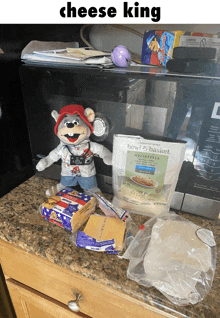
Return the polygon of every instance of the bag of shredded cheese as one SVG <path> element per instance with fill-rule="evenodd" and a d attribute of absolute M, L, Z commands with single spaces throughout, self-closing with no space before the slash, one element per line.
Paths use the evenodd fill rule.
<path fill-rule="evenodd" d="M 139 136 L 119 135 L 114 135 L 113 146 L 113 189 L 114 193 L 113 204 L 134 213 L 137 213 L 151 216 L 169 212 L 171 202 L 175 189 L 179 174 L 184 158 L 186 146 L 185 142 L 179 141 L 165 141 L 145 139 Z"/>

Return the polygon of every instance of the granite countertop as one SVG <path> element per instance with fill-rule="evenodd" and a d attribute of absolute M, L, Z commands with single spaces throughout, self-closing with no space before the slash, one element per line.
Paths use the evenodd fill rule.
<path fill-rule="evenodd" d="M 173 315 L 177 317 L 204 318 L 209 318 L 220 317 L 220 273 L 219 252 L 217 258 L 217 266 L 213 284 L 211 290 L 204 300 L 197 304 L 184 307 L 176 306 L 171 303 L 155 288 L 146 288 L 127 278 L 127 274 L 128 261 L 124 259 L 120 259 L 117 255 L 112 255 L 95 252 L 76 247 L 70 239 L 70 232 L 46 221 L 42 218 L 39 212 L 39 207 L 46 200 L 45 190 L 51 186 L 57 183 L 56 181 L 33 176 L 6 195 L 0 198 L 0 238 L 26 251 L 37 255 L 86 277 L 124 293 L 149 304 Z M 215 239 L 218 246 L 220 245 L 220 220 L 216 221 L 185 213 L 177 213 L 185 218 L 202 227 L 211 230 L 214 234 Z M 139 226 L 147 221 L 149 217 L 133 214 L 132 217 L 136 225 Z"/>

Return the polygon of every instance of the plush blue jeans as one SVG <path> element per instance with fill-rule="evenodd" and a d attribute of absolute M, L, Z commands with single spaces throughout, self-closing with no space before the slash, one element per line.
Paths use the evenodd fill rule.
<path fill-rule="evenodd" d="M 88 177 L 83 177 L 73 176 L 75 177 L 69 176 L 61 176 L 61 184 L 68 187 L 69 186 L 76 186 L 78 183 L 82 189 L 88 189 L 86 190 L 92 189 L 96 187 L 97 187 L 97 183 L 95 175 L 94 176 Z"/>

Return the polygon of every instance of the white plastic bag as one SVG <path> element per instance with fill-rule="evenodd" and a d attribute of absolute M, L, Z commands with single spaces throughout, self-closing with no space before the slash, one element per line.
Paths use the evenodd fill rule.
<path fill-rule="evenodd" d="M 158 215 L 162 213 L 169 212 L 170 206 L 184 157 L 186 144 L 178 141 L 174 142 L 154 140 L 149 140 L 138 136 L 118 135 L 114 135 L 113 146 L 113 189 L 114 193 L 113 204 L 117 206 L 125 209 L 131 212 L 153 216 Z"/>
<path fill-rule="evenodd" d="M 171 214 L 153 218 L 146 222 L 143 230 L 140 230 L 122 257 L 130 260 L 129 266 L 127 272 L 127 277 L 147 287 L 154 286 L 172 302 L 177 305 L 182 305 L 195 304 L 202 300 L 207 294 L 211 288 L 216 265 L 216 246 L 212 231 L 201 228 L 193 223 L 173 213 L 169 213 Z"/>

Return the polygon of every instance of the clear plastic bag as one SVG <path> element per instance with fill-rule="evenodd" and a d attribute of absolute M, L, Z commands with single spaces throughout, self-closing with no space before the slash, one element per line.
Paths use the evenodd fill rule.
<path fill-rule="evenodd" d="M 213 281 L 216 264 L 216 246 L 213 234 L 211 231 L 201 228 L 193 223 L 173 213 L 168 214 L 150 219 L 137 234 L 122 257 L 130 260 L 127 272 L 128 278 L 133 280 L 144 286 L 149 287 L 154 286 L 172 302 L 177 305 L 184 305 L 195 304 L 202 300 L 210 291 Z"/>

